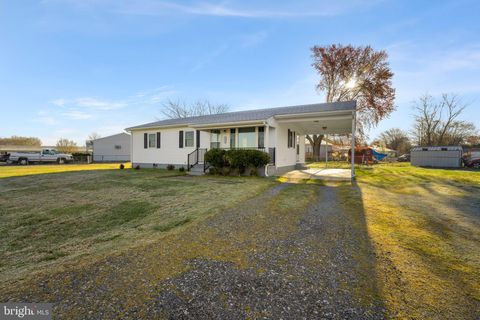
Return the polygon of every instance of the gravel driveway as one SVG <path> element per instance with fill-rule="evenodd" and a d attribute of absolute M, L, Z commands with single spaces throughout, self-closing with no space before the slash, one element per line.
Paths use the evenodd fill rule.
<path fill-rule="evenodd" d="M 197 259 L 191 262 L 192 269 L 181 276 L 170 280 L 163 284 L 164 289 L 158 298 L 157 306 L 173 319 L 233 319 L 256 318 L 291 319 L 382 319 L 386 317 L 385 311 L 376 295 L 370 272 L 358 267 L 359 261 L 353 257 L 361 251 L 357 230 L 348 225 L 349 218 L 339 208 L 338 192 L 335 187 L 319 187 L 318 198 L 303 216 L 295 233 L 281 240 L 274 238 L 260 239 L 262 249 L 249 255 L 249 268 L 241 269 L 230 263 Z M 256 199 L 245 205 L 244 210 L 236 210 L 223 215 L 211 223 L 216 229 L 229 225 L 225 230 L 238 227 L 238 221 L 245 221 L 247 217 L 258 214 L 258 210 L 252 210 L 260 201 Z M 283 185 L 270 191 L 270 195 L 290 186 Z M 278 221 L 270 221 L 274 224 Z"/>
<path fill-rule="evenodd" d="M 270 200 L 292 188 L 303 187 L 298 185 L 281 184 L 236 208 L 209 218 L 191 227 L 166 244 L 153 244 L 131 253 L 108 258 L 84 268 L 75 268 L 32 283 L 32 287 L 0 298 L 28 301 L 50 301 L 55 303 L 55 313 L 62 318 L 109 318 L 230 319 L 382 319 L 387 317 L 376 287 L 375 259 L 359 209 L 353 216 L 342 201 L 341 187 L 315 186 L 303 186 L 315 189 L 315 199 L 306 210 L 272 213 Z M 195 250 L 206 250 L 210 248 L 209 256 L 195 254 Z M 232 259 L 210 258 L 216 255 Z M 175 270 L 165 277 L 165 270 Z"/>

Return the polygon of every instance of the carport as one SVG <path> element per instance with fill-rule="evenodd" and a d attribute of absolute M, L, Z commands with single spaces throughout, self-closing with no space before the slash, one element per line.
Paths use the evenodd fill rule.
<path fill-rule="evenodd" d="M 305 164 L 305 136 L 315 134 L 332 135 L 337 134 L 350 135 L 351 139 L 351 154 L 350 169 L 313 169 L 295 170 L 286 174 L 286 176 L 294 176 L 315 178 L 324 176 L 333 179 L 337 178 L 342 179 L 348 178 L 352 179 L 355 177 L 354 158 L 355 142 L 356 120 L 356 103 L 353 101 L 353 108 L 345 110 L 323 111 L 315 113 L 303 114 L 297 114 L 275 115 L 275 121 L 280 125 L 287 126 L 296 132 L 298 136 L 297 157 L 297 165 L 301 166 Z"/>

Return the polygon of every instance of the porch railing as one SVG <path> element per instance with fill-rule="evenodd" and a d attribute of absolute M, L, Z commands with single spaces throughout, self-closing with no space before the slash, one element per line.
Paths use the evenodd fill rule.
<path fill-rule="evenodd" d="M 190 170 L 194 165 L 199 164 L 204 164 L 204 171 L 205 169 L 205 164 L 204 157 L 207 150 L 206 148 L 197 148 L 192 152 L 188 154 L 187 161 L 187 170 Z"/>

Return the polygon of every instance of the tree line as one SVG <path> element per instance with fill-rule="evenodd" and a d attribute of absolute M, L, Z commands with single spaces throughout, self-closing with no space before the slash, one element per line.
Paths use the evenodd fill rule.
<path fill-rule="evenodd" d="M 397 128 L 392 128 L 381 133 L 377 139 L 371 143 L 375 145 L 380 145 L 399 152 L 408 154 L 412 145 L 423 146 L 449 146 L 453 145 L 476 146 L 480 146 L 480 138 L 476 126 L 471 122 L 458 119 L 467 106 L 458 95 L 445 93 L 438 98 L 425 94 L 413 103 L 414 116 L 414 122 L 412 128 L 408 131 Z"/>

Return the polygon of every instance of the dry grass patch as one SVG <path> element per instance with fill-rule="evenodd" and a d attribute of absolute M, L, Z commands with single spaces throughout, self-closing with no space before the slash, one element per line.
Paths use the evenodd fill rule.
<path fill-rule="evenodd" d="M 114 253 L 118 253 L 141 244 L 152 243 L 170 232 L 238 204 L 256 195 L 275 183 L 271 180 L 258 178 L 188 177 L 182 175 L 177 171 L 150 169 L 133 170 L 106 170 L 73 172 L 9 178 L 0 180 L 0 187 L 3 191 L 0 200 L 0 216 L 3 222 L 0 228 L 2 239 L 0 246 L 0 280 L 4 283 L 9 280 L 25 278 L 33 271 L 50 271 L 70 264 L 83 263 L 90 263 L 99 257 Z M 230 183 L 235 183 L 234 189 L 225 185 Z"/>

